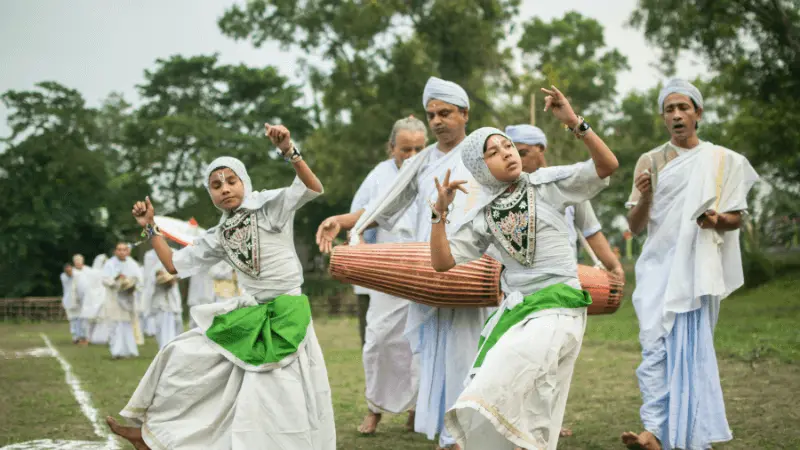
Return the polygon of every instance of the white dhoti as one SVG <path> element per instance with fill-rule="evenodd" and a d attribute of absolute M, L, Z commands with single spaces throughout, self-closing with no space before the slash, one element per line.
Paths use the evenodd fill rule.
<path fill-rule="evenodd" d="M 143 336 L 152 337 L 157 335 L 158 329 L 156 314 L 150 314 L 140 313 L 140 320 Z"/>
<path fill-rule="evenodd" d="M 527 449 L 555 450 L 564 414 L 574 366 L 580 352 L 586 321 L 585 308 L 578 310 L 555 309 L 536 314 L 507 330 L 486 355 L 482 365 L 445 418 L 447 427 L 463 450 L 484 449 L 510 450 L 519 447 Z"/>
<path fill-rule="evenodd" d="M 69 320 L 70 326 L 70 331 L 73 341 L 82 340 L 86 338 L 86 328 L 84 318 L 76 317 Z"/>
<path fill-rule="evenodd" d="M 181 319 L 179 314 L 171 311 L 160 311 L 151 316 L 154 317 L 156 336 L 159 348 L 163 348 L 180 334 L 183 330 L 178 328 Z"/>
<path fill-rule="evenodd" d="M 247 449 L 335 450 L 335 429 L 330 389 L 322 353 L 311 324 L 294 361 L 283 367 L 261 372 L 244 370 L 221 354 L 198 327 L 180 335 L 159 352 L 128 403 L 120 414 L 141 426 L 143 439 L 153 449 Z"/>
<path fill-rule="evenodd" d="M 454 309 L 429 307 L 419 304 L 412 304 L 409 309 L 409 327 L 406 334 L 412 346 L 412 350 L 419 354 L 419 373 L 420 379 L 415 418 L 415 432 L 423 433 L 432 440 L 438 432 L 440 446 L 450 446 L 457 443 L 444 427 L 444 413 L 453 406 L 464 388 L 464 382 L 472 366 L 478 345 L 482 328 L 491 311 L 487 308 L 464 308 Z M 414 326 L 420 315 L 428 317 L 420 326 Z"/>
<path fill-rule="evenodd" d="M 89 332 L 88 336 L 90 344 L 105 345 L 109 343 L 110 327 L 109 323 L 101 318 L 94 320 L 92 320 L 89 325 Z"/>
<path fill-rule="evenodd" d="M 138 349 L 135 338 L 133 326 L 132 322 L 128 321 L 118 321 L 112 323 L 109 335 L 109 346 L 112 357 L 118 358 L 133 357 L 138 356 Z"/>
<path fill-rule="evenodd" d="M 409 301 L 376 291 L 371 293 L 370 305 L 367 311 L 367 322 L 363 352 L 363 361 L 366 384 L 366 397 L 369 409 L 375 413 L 401 413 L 413 408 L 417 398 L 418 378 L 418 367 L 408 341 L 403 334 L 406 324 Z"/>

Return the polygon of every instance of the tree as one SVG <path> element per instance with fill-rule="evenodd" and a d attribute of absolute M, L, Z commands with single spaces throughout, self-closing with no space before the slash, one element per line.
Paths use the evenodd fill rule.
<path fill-rule="evenodd" d="M 455 0 L 366 2 L 350 0 L 311 2 L 288 2 L 280 0 L 253 0 L 244 5 L 231 7 L 219 21 L 221 31 L 234 39 L 246 39 L 258 46 L 269 40 L 325 56 L 326 67 L 309 67 L 307 74 L 316 101 L 318 128 L 305 144 L 318 163 L 315 167 L 326 187 L 325 200 L 337 214 L 347 208 L 358 185 L 369 170 L 386 157 L 385 148 L 391 125 L 397 119 L 412 114 L 422 117 L 421 94 L 427 77 L 435 75 L 458 82 L 466 89 L 471 99 L 470 128 L 488 124 L 501 125 L 502 119 L 490 100 L 493 96 L 493 81 L 508 74 L 509 52 L 501 50 L 498 44 L 509 31 L 519 0 Z"/>
<path fill-rule="evenodd" d="M 209 200 L 200 178 L 206 165 L 218 156 L 231 155 L 241 159 L 247 168 L 255 189 L 280 188 L 291 182 L 291 175 L 284 162 L 276 158 L 272 145 L 264 136 L 264 123 L 284 124 L 292 131 L 293 139 L 300 141 L 310 130 L 306 109 L 296 105 L 301 96 L 299 88 L 288 84 L 274 67 L 253 68 L 242 65 L 220 65 L 217 55 L 188 57 L 178 56 L 157 60 L 155 69 L 144 72 L 146 81 L 139 89 L 144 101 L 125 130 L 125 144 L 131 156 L 130 164 L 150 182 L 153 199 L 159 201 L 159 214 L 175 214 L 180 217 L 195 216 L 199 222 L 209 227 L 216 223 L 219 214 Z M 139 199 L 149 191 L 139 191 Z"/>
<path fill-rule="evenodd" d="M 663 49 L 663 63 L 668 72 L 674 72 L 675 63 L 682 51 L 689 50 L 704 56 L 710 67 L 717 73 L 713 83 L 728 94 L 734 114 L 728 123 L 733 148 L 746 153 L 753 164 L 790 182 L 800 182 L 800 157 L 796 151 L 800 144 L 800 133 L 796 126 L 800 117 L 800 106 L 796 100 L 800 97 L 800 0 L 755 0 L 749 1 L 727 0 L 716 1 L 640 0 L 638 8 L 631 18 L 631 23 L 644 29 L 646 39 Z"/>
<path fill-rule="evenodd" d="M 107 179 L 104 154 L 101 150 L 101 133 L 96 121 L 97 111 L 87 107 L 79 92 L 54 82 L 41 82 L 32 91 L 8 91 L 2 95 L 2 100 L 11 112 L 8 120 L 13 133 L 6 141 L 10 146 L 0 157 L 3 175 L 0 179 L 0 218 L 0 259 L 8 263 L 0 266 L 0 288 L 6 296 L 53 295 L 60 291 L 58 275 L 74 253 L 94 254 L 110 240 L 100 216 L 100 211 L 106 200 L 105 190 Z"/>
<path fill-rule="evenodd" d="M 607 111 L 614 109 L 617 77 L 619 72 L 629 68 L 626 57 L 617 50 L 606 48 L 603 26 L 598 22 L 573 11 L 547 22 L 535 17 L 522 25 L 524 31 L 517 46 L 522 51 L 522 63 L 525 70 L 509 87 L 510 92 L 522 94 L 511 96 L 510 105 L 504 109 L 504 115 L 513 123 L 529 123 L 531 94 L 536 94 L 538 101 L 535 106 L 537 117 L 536 124 L 548 135 L 549 149 L 548 161 L 551 165 L 568 164 L 587 159 L 585 147 L 564 130 L 563 126 L 548 113 L 542 113 L 541 108 L 544 104 L 544 97 L 539 88 L 555 85 L 566 94 L 577 113 L 583 115 L 599 133 L 604 134 L 604 121 Z"/>

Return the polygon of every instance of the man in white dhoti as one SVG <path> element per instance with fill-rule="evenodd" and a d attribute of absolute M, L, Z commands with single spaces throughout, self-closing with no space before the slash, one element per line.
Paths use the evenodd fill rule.
<path fill-rule="evenodd" d="M 160 349 L 183 332 L 182 305 L 181 294 L 177 283 L 178 279 L 166 271 L 163 265 L 158 259 L 154 249 L 150 249 L 145 255 L 145 264 L 144 285 L 142 293 L 143 316 L 153 319 L 156 338 Z M 154 256 L 155 261 L 151 261 Z"/>
<path fill-rule="evenodd" d="M 98 312 L 105 298 L 105 288 L 102 282 L 102 272 L 86 265 L 83 255 L 77 254 L 73 256 L 73 278 L 76 285 L 76 290 L 75 292 L 81 306 L 80 317 L 81 324 L 80 327 L 82 334 L 81 345 L 88 345 L 88 338 L 91 327 L 91 320 L 98 316 Z"/>
<path fill-rule="evenodd" d="M 150 249 L 144 254 L 142 266 L 143 276 L 143 287 L 138 308 L 138 317 L 142 334 L 147 337 L 155 337 L 157 333 L 157 320 L 151 307 L 155 281 L 153 277 L 154 273 L 154 267 L 158 262 L 158 258 L 154 250 Z"/>
<path fill-rule="evenodd" d="M 106 262 L 103 269 L 103 282 L 107 288 L 107 298 L 104 304 L 104 314 L 110 325 L 109 336 L 109 346 L 112 357 L 116 359 L 138 356 L 138 349 L 134 332 L 134 323 L 136 312 L 137 291 L 141 289 L 142 273 L 137 263 L 127 256 L 130 252 L 128 243 L 119 242 L 115 249 L 115 255 Z"/>
<path fill-rule="evenodd" d="M 578 230 L 582 234 L 591 249 L 607 270 L 615 276 L 624 280 L 624 270 L 620 261 L 614 253 L 602 231 L 602 227 L 597 218 L 590 201 L 587 200 L 576 205 L 568 205 L 565 211 L 565 215 L 569 236 L 569 241 L 577 255 Z M 547 137 L 540 128 L 526 124 L 506 126 L 505 134 L 512 140 L 519 153 L 521 159 L 523 173 L 533 173 L 548 166 L 545 154 L 547 150 Z M 561 428 L 560 437 L 567 437 L 572 435 L 572 431 L 567 428 Z M 555 167 L 547 170 L 560 170 Z"/>
<path fill-rule="evenodd" d="M 149 198 L 134 205 L 133 214 L 143 227 L 167 272 L 185 278 L 204 271 L 223 260 L 234 266 L 245 294 L 223 302 L 196 306 L 190 311 L 199 326 L 179 336 L 159 351 L 121 415 L 134 422 L 137 427 L 122 427 L 109 416 L 106 421 L 115 433 L 127 439 L 138 449 L 253 449 L 334 450 L 336 445 L 331 394 L 322 353 L 313 328 L 308 298 L 302 294 L 303 271 L 294 246 L 293 223 L 295 211 L 322 193 L 322 186 L 293 144 L 286 127 L 265 125 L 267 134 L 298 174 L 291 186 L 281 189 L 254 191 L 242 161 L 231 157 L 216 158 L 207 168 L 202 178 L 215 206 L 223 212 L 218 226 L 209 229 L 190 246 L 173 253 L 162 237 L 153 219 L 155 212 Z"/>
<path fill-rule="evenodd" d="M 523 174 L 519 154 L 510 139 L 498 129 L 482 128 L 471 134 L 463 144 L 462 159 L 479 184 L 480 200 L 455 226 L 457 231 L 448 236 L 444 227 L 449 217 L 449 206 L 465 181 L 451 181 L 447 172 L 441 185 L 436 178 L 435 185 L 439 195 L 435 206 L 431 242 L 431 262 L 436 271 L 447 271 L 457 265 L 481 258 L 491 246 L 497 247 L 504 267 L 501 277 L 501 287 L 505 297 L 498 310 L 486 323 L 466 388 L 446 415 L 446 425 L 462 449 L 556 449 L 574 365 L 580 351 L 586 320 L 586 308 L 591 302 L 589 294 L 580 288 L 575 255 L 568 244 L 564 212 L 567 207 L 590 199 L 608 185 L 608 178 L 618 167 L 617 158 L 585 121 L 575 114 L 563 94 L 553 87 L 545 98 L 546 106 L 583 141 L 590 153 L 592 160 L 552 170 Z"/>
<path fill-rule="evenodd" d="M 62 285 L 62 304 L 69 322 L 71 336 L 73 344 L 80 344 L 82 337 L 80 315 L 81 307 L 78 296 L 76 292 L 77 286 L 74 275 L 74 267 L 70 264 L 66 264 L 60 277 Z"/>
<path fill-rule="evenodd" d="M 636 287 L 632 300 L 639 320 L 642 362 L 637 371 L 643 402 L 640 413 L 645 431 L 639 434 L 627 432 L 622 435 L 623 444 L 635 449 L 668 449 L 703 450 L 711 448 L 712 443 L 728 441 L 732 436 L 726 417 L 713 340 L 721 300 L 743 284 L 738 230 L 747 207 L 746 196 L 758 177 L 745 157 L 730 150 L 699 139 L 697 131 L 703 112 L 703 98 L 696 87 L 684 80 L 673 79 L 660 91 L 658 108 L 671 137 L 670 141 L 642 155 L 636 165 L 634 187 L 626 206 L 631 208 L 628 218 L 631 231 L 638 234 L 647 229 L 647 238 L 636 266 Z"/>
<path fill-rule="evenodd" d="M 369 306 L 366 315 L 365 343 L 362 352 L 365 375 L 367 404 L 369 412 L 358 429 L 362 434 L 371 434 L 375 432 L 384 412 L 396 414 L 409 411 L 408 430 L 414 430 L 414 415 L 413 408 L 416 401 L 418 386 L 418 369 L 408 341 L 404 335 L 410 301 L 395 296 L 370 290 L 370 295 Z M 390 158 L 377 165 L 367 176 L 357 191 L 352 204 L 351 213 L 366 208 L 372 199 L 378 198 L 383 190 L 393 184 L 404 162 L 424 149 L 427 139 L 427 131 L 423 122 L 411 117 L 396 121 L 390 134 L 388 145 Z M 391 231 L 375 228 L 366 231 L 376 231 L 374 243 L 413 242 L 415 234 L 413 221 L 416 216 L 416 208 L 412 205 Z"/>
<path fill-rule="evenodd" d="M 106 291 L 107 287 L 103 283 L 103 269 L 108 257 L 104 254 L 98 254 L 93 261 L 92 268 L 95 274 L 99 279 L 99 286 L 97 289 L 96 295 L 92 297 L 92 304 L 85 307 L 86 315 L 88 322 L 88 339 L 90 344 L 97 345 L 108 345 L 110 330 L 110 325 L 105 315 L 105 303 L 108 295 Z"/>
<path fill-rule="evenodd" d="M 460 143 L 464 140 L 469 116 L 469 99 L 463 88 L 452 82 L 430 77 L 423 93 L 423 106 L 426 110 L 428 124 L 438 141 L 404 163 L 394 183 L 390 186 L 364 210 L 324 222 L 318 230 L 317 240 L 323 252 L 330 251 L 333 240 L 341 229 L 354 228 L 355 237 L 369 226 L 377 224 L 386 230 L 392 230 L 412 205 L 416 205 L 416 216 L 412 218 L 416 242 L 429 242 L 431 229 L 430 216 L 430 202 L 435 199 L 436 191 L 431 182 L 434 176 L 442 177 L 448 169 L 461 178 L 471 179 L 471 175 L 462 163 Z M 432 440 L 439 434 L 439 448 L 450 448 L 456 443 L 444 428 L 444 413 L 454 402 L 463 389 L 463 381 L 469 370 L 483 325 L 490 312 L 488 308 L 439 308 L 413 303 L 409 307 L 405 333 L 413 352 L 419 356 L 420 383 L 415 413 L 415 431 L 426 434 Z M 463 214 L 476 199 L 464 196 L 455 200 L 453 215 Z"/>

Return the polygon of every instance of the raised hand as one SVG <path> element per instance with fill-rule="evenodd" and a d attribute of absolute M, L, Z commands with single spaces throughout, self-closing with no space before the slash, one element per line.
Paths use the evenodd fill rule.
<path fill-rule="evenodd" d="M 551 90 L 541 88 L 542 92 L 548 94 L 545 98 L 545 106 L 544 111 L 551 109 L 554 116 L 563 123 L 571 128 L 573 128 L 579 124 L 579 120 L 566 97 L 555 86 L 551 86 Z"/>
<path fill-rule="evenodd" d="M 329 254 L 331 251 L 333 246 L 333 242 L 336 238 L 341 230 L 341 226 L 335 217 L 329 217 L 319 225 L 316 235 L 316 242 L 320 251 L 324 254 Z"/>
<path fill-rule="evenodd" d="M 449 181 L 451 171 L 448 169 L 445 175 L 444 182 L 440 184 L 437 176 L 434 180 L 438 195 L 436 206 L 436 210 L 441 214 L 445 214 L 454 199 L 457 191 L 458 190 L 466 194 L 469 192 L 462 185 L 467 184 L 466 180 Z"/>
<path fill-rule="evenodd" d="M 265 135 L 270 138 L 273 144 L 281 150 L 285 154 L 292 148 L 290 131 L 283 125 L 270 125 L 269 123 L 265 123 Z"/>
<path fill-rule="evenodd" d="M 134 204 L 132 209 L 132 213 L 137 222 L 140 226 L 144 227 L 149 224 L 154 224 L 154 219 L 155 213 L 154 208 L 148 196 L 147 196 L 144 201 L 139 201 Z"/>

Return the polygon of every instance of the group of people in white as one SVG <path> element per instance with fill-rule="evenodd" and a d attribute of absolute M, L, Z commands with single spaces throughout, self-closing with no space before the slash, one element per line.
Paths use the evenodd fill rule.
<path fill-rule="evenodd" d="M 118 242 L 110 259 L 106 254 L 97 255 L 91 266 L 86 265 L 84 256 L 77 254 L 72 257 L 71 263 L 66 264 L 60 277 L 63 291 L 62 304 L 68 319 L 73 343 L 79 345 L 108 345 L 112 358 L 127 358 L 139 356 L 138 346 L 143 345 L 146 337 L 155 337 L 160 349 L 184 331 L 182 299 L 178 278 L 167 272 L 152 249 L 145 253 L 142 265 L 131 256 L 131 244 Z M 238 291 L 235 274 L 229 265 L 221 263 L 204 272 L 191 277 L 188 284 L 187 302 L 189 306 L 212 303 L 237 295 Z"/>
<path fill-rule="evenodd" d="M 358 431 L 374 434 L 384 413 L 409 413 L 408 428 L 437 440 L 438 449 L 555 449 L 561 434 L 572 375 L 581 350 L 591 297 L 579 284 L 575 243 L 578 233 L 585 236 L 612 276 L 625 275 L 603 236 L 589 201 L 606 187 L 619 164 L 613 152 L 557 88 L 544 89 L 546 107 L 587 150 L 588 160 L 571 165 L 546 167 L 547 139 L 540 129 L 527 125 L 478 129 L 467 136 L 470 104 L 466 91 L 455 83 L 431 77 L 421 97 L 428 125 L 438 141 L 428 145 L 425 124 L 414 118 L 399 119 L 389 134 L 389 158 L 377 165 L 359 190 L 350 212 L 326 219 L 318 228 L 316 242 L 325 254 L 343 229 L 357 237 L 377 226 L 374 242 L 430 242 L 432 267 L 442 272 L 488 254 L 502 262 L 501 288 L 505 296 L 498 308 L 437 308 L 371 292 L 363 351 L 367 414 Z M 243 162 L 229 155 L 213 160 L 199 177 L 222 216 L 219 222 L 182 250 L 172 251 L 155 221 L 155 210 L 148 196 L 134 205 L 131 212 L 152 245 L 143 269 L 129 257 L 129 246 L 120 243 L 113 258 L 86 269 L 79 256 L 65 274 L 65 302 L 76 342 L 95 341 L 106 333 L 114 357 L 136 355 L 137 321 L 145 333 L 155 333 L 161 349 L 121 414 L 133 425 L 124 427 L 108 416 L 109 428 L 139 449 L 336 449 L 336 433 L 328 373 L 314 329 L 308 297 L 302 293 L 303 271 L 295 249 L 293 223 L 296 211 L 325 192 L 322 185 L 306 162 L 284 126 L 265 124 L 265 133 L 297 175 L 288 188 L 255 191 Z M 642 394 L 641 433 L 625 432 L 619 437 L 627 448 L 706 450 L 733 437 L 726 418 L 713 340 L 721 301 L 743 284 L 738 232 L 747 209 L 747 193 L 759 177 L 741 154 L 699 139 L 704 97 L 692 83 L 674 78 L 663 87 L 656 106 L 671 139 L 642 155 L 634 169 L 635 181 L 628 200 L 630 230 L 648 236 L 637 265 L 633 303 L 641 329 L 642 362 L 636 373 Z M 236 274 L 241 291 L 217 302 L 202 279 L 223 266 Z M 189 295 L 193 328 L 182 334 L 176 277 L 192 279 Z"/>

